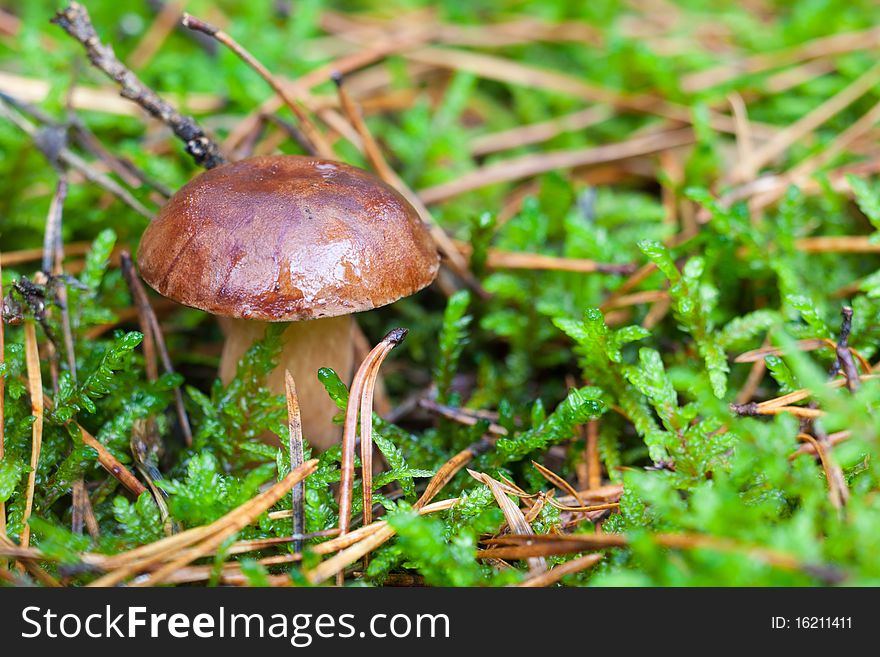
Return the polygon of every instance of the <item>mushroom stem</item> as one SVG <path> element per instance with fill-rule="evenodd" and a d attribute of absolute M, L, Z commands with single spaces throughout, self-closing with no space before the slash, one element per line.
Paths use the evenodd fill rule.
<path fill-rule="evenodd" d="M 301 411 L 303 438 L 314 448 L 322 451 L 339 442 L 341 435 L 341 426 L 333 424 L 332 419 L 339 410 L 317 378 L 317 371 L 322 367 L 331 367 L 345 384 L 350 383 L 354 359 L 354 321 L 350 315 L 291 323 L 283 335 L 283 347 L 276 367 L 267 378 L 266 384 L 274 394 L 285 394 L 285 370 L 289 370 L 296 382 L 298 399 Z M 226 336 L 220 364 L 219 375 L 224 385 L 232 380 L 242 357 L 253 342 L 263 336 L 266 328 L 265 322 L 220 317 L 220 324 Z"/>

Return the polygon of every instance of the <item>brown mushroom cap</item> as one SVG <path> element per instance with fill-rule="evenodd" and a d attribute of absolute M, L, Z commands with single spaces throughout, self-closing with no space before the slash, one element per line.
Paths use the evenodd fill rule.
<path fill-rule="evenodd" d="M 262 156 L 227 164 L 204 172 L 180 189 L 166 204 L 144 234 L 137 254 L 141 275 L 148 284 L 169 299 L 218 315 L 266 321 L 294 321 L 347 314 L 382 306 L 420 290 L 434 280 L 440 263 L 436 247 L 415 210 L 397 191 L 362 170 L 345 164 L 305 156 Z"/>

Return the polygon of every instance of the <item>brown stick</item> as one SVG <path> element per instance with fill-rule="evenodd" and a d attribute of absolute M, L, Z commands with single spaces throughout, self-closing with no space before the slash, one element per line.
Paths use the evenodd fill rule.
<path fill-rule="evenodd" d="M 305 110 L 297 100 L 290 95 L 287 91 L 260 61 L 225 32 L 208 23 L 188 14 L 184 14 L 182 22 L 185 27 L 209 35 L 227 47 L 261 76 L 284 101 L 297 118 L 302 132 L 312 147 L 312 154 L 327 159 L 336 159 L 335 154 L 324 137 L 309 117 Z"/>
<path fill-rule="evenodd" d="M 224 163 L 225 159 L 216 143 L 201 129 L 192 117 L 183 115 L 162 99 L 148 87 L 116 57 L 112 47 L 101 42 L 85 7 L 73 1 L 64 9 L 60 10 L 52 20 L 72 37 L 82 44 L 91 63 L 121 87 L 120 95 L 138 104 L 152 116 L 166 124 L 178 138 L 185 142 L 185 149 L 199 166 L 209 169 Z"/>
<path fill-rule="evenodd" d="M 57 160 L 81 173 L 88 181 L 101 187 L 118 198 L 131 208 L 149 220 L 153 219 L 154 213 L 141 204 L 130 192 L 111 178 L 94 170 L 89 164 L 78 155 L 66 147 L 62 147 L 57 153 Z M 0 94 L 0 115 L 14 124 L 34 141 L 37 137 L 38 131 L 36 126 L 11 107 L 5 94 Z"/>
<path fill-rule="evenodd" d="M 149 326 L 151 335 L 166 373 L 173 374 L 175 371 L 168 352 L 161 326 L 149 300 L 145 289 L 136 272 L 130 255 L 127 250 L 121 250 L 120 255 L 120 261 L 122 270 L 138 310 L 139 315 L 145 317 Z M 192 446 L 192 434 L 190 422 L 184 405 L 182 393 L 178 387 L 174 391 L 176 409 L 181 430 L 186 446 Z"/>

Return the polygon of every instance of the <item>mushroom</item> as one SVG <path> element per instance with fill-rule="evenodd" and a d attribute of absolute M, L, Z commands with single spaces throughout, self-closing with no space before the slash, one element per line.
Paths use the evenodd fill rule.
<path fill-rule="evenodd" d="M 354 313 L 384 306 L 424 288 L 435 279 L 440 261 L 435 245 L 416 211 L 396 190 L 362 170 L 342 163 L 301 156 L 280 155 L 249 158 L 205 171 L 180 189 L 165 205 L 143 234 L 137 258 L 143 280 L 165 297 L 218 316 L 226 336 L 218 374 L 225 385 L 234 377 L 239 360 L 252 343 L 264 334 L 267 322 L 291 322 L 282 337 L 284 343 L 276 369 L 268 376 L 267 384 L 274 393 L 283 394 L 287 369 L 296 379 L 304 436 L 315 448 L 324 449 L 339 441 L 340 429 L 331 422 L 337 409 L 316 377 L 319 367 L 332 367 L 346 383 L 351 379 L 354 362 Z"/>

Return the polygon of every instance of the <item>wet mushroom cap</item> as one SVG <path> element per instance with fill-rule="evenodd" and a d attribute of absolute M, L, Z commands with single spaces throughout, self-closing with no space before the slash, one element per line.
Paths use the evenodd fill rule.
<path fill-rule="evenodd" d="M 264 321 L 294 321 L 349 314 L 386 305 L 418 291 L 432 282 L 440 265 L 436 247 L 414 208 L 394 189 L 362 170 L 345 164 L 308 157 L 283 155 L 251 158 L 207 170 L 188 183 L 170 199 L 144 233 L 137 255 L 142 278 L 165 297 L 216 315 Z"/>

